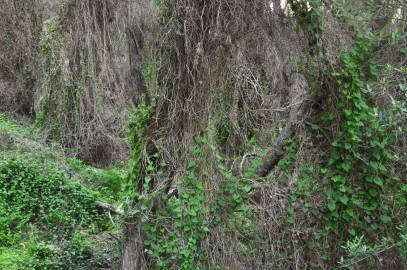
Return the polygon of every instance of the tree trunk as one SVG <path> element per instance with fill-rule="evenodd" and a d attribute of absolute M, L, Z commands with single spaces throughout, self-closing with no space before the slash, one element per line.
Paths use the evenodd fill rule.
<path fill-rule="evenodd" d="M 121 270 L 142 270 L 147 269 L 145 262 L 143 247 L 143 238 L 139 222 L 135 221 L 134 223 L 128 223 L 125 228 L 124 237 L 122 245 L 122 253 Z"/>

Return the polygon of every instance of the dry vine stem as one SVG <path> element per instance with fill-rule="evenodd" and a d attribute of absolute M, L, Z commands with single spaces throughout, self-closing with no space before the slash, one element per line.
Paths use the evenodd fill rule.
<path fill-rule="evenodd" d="M 145 141 L 150 142 L 142 149 L 141 176 L 147 162 L 158 160 L 166 165 L 162 175 L 154 174 L 151 186 L 143 191 L 143 176 L 135 189 L 144 194 L 165 190 L 167 196 L 176 196 L 179 180 L 185 176 L 188 161 L 195 159 L 191 150 L 196 135 L 206 136 L 210 145 L 217 145 L 217 152 L 225 162 L 224 167 L 244 176 L 246 153 L 259 153 L 268 150 L 257 173 L 257 179 L 249 179 L 257 185 L 248 201 L 252 216 L 248 216 L 250 231 L 240 224 L 231 229 L 225 223 L 212 229 L 201 243 L 202 254 L 208 258 L 206 266 L 218 265 L 223 269 L 331 269 L 333 263 L 321 260 L 321 253 L 339 255 L 340 245 L 331 239 L 318 240 L 324 250 L 309 247 L 326 217 L 321 213 L 324 208 L 324 176 L 309 176 L 308 183 L 319 188 L 311 197 L 310 208 L 304 207 L 304 197 L 294 203 L 290 201 L 303 164 L 313 166 L 318 172 L 322 154 L 339 131 L 341 111 L 336 107 L 340 88 L 336 80 L 328 72 L 342 70 L 340 56 L 353 48 L 356 34 L 353 27 L 365 24 L 366 16 L 361 16 L 365 1 L 372 4 L 372 20 L 363 26 L 385 37 L 397 27 L 400 31 L 389 40 L 381 40 L 374 51 L 380 72 L 388 72 L 385 83 L 376 81 L 371 87 L 375 89 L 369 97 L 377 108 L 384 108 L 383 120 L 394 117 L 397 125 L 406 127 L 406 117 L 395 117 L 389 113 L 397 101 L 404 102 L 406 93 L 405 68 L 407 57 L 400 49 L 407 47 L 406 30 L 407 1 L 396 0 L 376 1 L 353 0 L 349 1 L 323 0 L 317 14 L 309 14 L 311 1 L 291 0 L 68 0 L 59 14 L 44 25 L 58 26 L 55 35 L 49 44 L 40 41 L 42 22 L 41 0 L 0 0 L 0 102 L 1 110 L 37 118 L 40 124 L 43 114 L 43 134 L 46 139 L 58 139 L 71 154 L 101 167 L 128 158 L 128 149 L 123 130 L 128 115 L 125 109 L 139 102 L 139 96 L 149 90 L 154 98 L 153 113 L 147 128 Z M 122 270 L 152 269 L 154 259 L 145 254 L 143 233 L 139 222 L 140 216 L 135 215 L 126 219 L 122 249 Z M 207 205 L 213 203 L 223 177 L 216 168 L 217 162 L 213 151 L 208 147 L 195 173 L 200 176 L 205 172 L 204 189 Z M 322 142 L 307 130 L 298 128 L 309 115 L 319 120 L 327 112 L 333 112 L 338 120 L 325 123 L 321 128 L 326 135 Z M 392 163 L 396 175 L 407 175 L 406 156 L 407 136 L 400 132 L 391 150 L 400 157 Z M 276 164 L 284 155 L 284 143 L 291 137 L 299 147 L 288 171 L 283 172 Z M 324 61 L 315 60 L 314 35 L 304 25 L 304 21 L 321 28 L 319 37 L 323 45 Z M 153 220 L 162 203 L 157 199 L 144 215 Z M 312 88 L 332 101 L 316 102 L 307 89 Z M 295 209 L 295 223 L 287 230 L 288 209 Z M 144 81 L 143 68 L 154 73 L 151 85 Z M 57 73 L 49 72 L 46 64 L 58 62 Z M 121 210 L 99 202 L 100 207 L 112 212 Z M 290 180 L 283 184 L 277 181 L 284 172 Z M 136 201 L 131 204 L 131 214 L 140 210 Z M 321 77 L 309 73 L 321 71 L 326 67 L 328 71 Z M 163 227 L 174 228 L 173 220 L 167 220 Z M 47 54 L 39 55 L 39 44 Z M 298 4 L 297 15 L 291 8 Z M 216 134 L 205 131 L 209 128 Z M 152 153 L 160 156 L 151 158 Z"/>
<path fill-rule="evenodd" d="M 222 154 L 229 156 L 235 155 L 240 150 L 235 146 L 240 145 L 248 149 L 247 138 L 254 129 L 260 129 L 258 140 L 269 148 L 268 133 L 278 134 L 279 127 L 283 128 L 273 147 L 278 151 L 270 151 L 259 174 L 265 176 L 282 156 L 283 143 L 293 135 L 296 125 L 303 120 L 309 99 L 307 92 L 307 82 L 294 63 L 307 61 L 307 57 L 303 57 L 301 51 L 306 45 L 302 31 L 295 31 L 296 23 L 285 18 L 280 9 L 271 10 L 267 1 L 260 0 L 248 1 L 222 0 L 207 1 L 177 0 L 162 1 L 165 8 L 159 48 L 158 88 L 154 114 L 147 133 L 147 141 L 154 142 L 154 147 L 150 147 L 160 153 L 167 166 L 163 177 L 157 177 L 151 190 L 156 191 L 161 185 L 166 185 L 170 188 L 176 188 L 178 178 L 184 177 L 186 162 L 191 159 L 190 148 L 193 143 L 193 137 L 221 119 L 231 122 L 232 128 L 221 148 Z M 240 253 L 235 243 L 231 243 L 229 237 L 219 237 L 220 232 L 214 231 L 209 233 L 206 254 L 211 262 L 237 269 L 248 269 L 249 262 L 245 256 L 232 256 Z M 123 247 L 122 269 L 131 270 L 151 267 L 150 261 L 143 252 L 143 237 L 136 217 L 134 225 L 128 226 Z M 215 169 L 214 156 L 208 155 L 207 164 L 202 164 L 199 170 L 209 172 L 208 181 L 204 183 L 209 204 L 218 189 L 220 175 Z M 275 108 L 289 107 L 290 112 L 276 113 Z M 219 249 L 218 245 L 229 247 Z M 219 241 L 226 241 L 223 245 Z"/>
<path fill-rule="evenodd" d="M 14 116 L 34 117 L 34 93 L 36 89 L 40 75 L 39 46 L 42 24 L 41 1 L 37 0 L 18 1 L 10 0 L 0 0 L 0 31 L 1 35 L 0 40 L 0 110 L 4 112 L 11 112 Z"/>
<path fill-rule="evenodd" d="M 129 146 L 123 131 L 128 117 L 128 108 L 137 103 L 140 96 L 146 92 L 142 71 L 142 54 L 149 54 L 149 44 L 157 24 L 155 20 L 156 9 L 152 1 L 90 0 L 69 0 L 56 15 L 45 23 L 43 42 L 43 76 L 40 91 L 37 91 L 37 113 L 40 117 L 39 125 L 43 128 L 45 137 L 59 140 L 69 153 L 98 166 L 105 166 L 128 159 Z"/>

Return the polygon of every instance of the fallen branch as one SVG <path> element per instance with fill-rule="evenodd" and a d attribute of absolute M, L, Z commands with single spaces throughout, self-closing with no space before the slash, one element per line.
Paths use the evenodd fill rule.
<path fill-rule="evenodd" d="M 97 206 L 106 210 L 110 213 L 111 212 L 121 215 L 124 215 L 124 211 L 121 209 L 112 205 L 99 201 L 96 201 L 96 204 Z"/>

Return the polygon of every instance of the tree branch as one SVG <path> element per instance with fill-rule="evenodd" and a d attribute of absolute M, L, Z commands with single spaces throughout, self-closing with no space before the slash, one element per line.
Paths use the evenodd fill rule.
<path fill-rule="evenodd" d="M 96 201 L 96 205 L 99 207 L 104 209 L 110 212 L 112 212 L 120 215 L 124 215 L 124 211 L 121 209 L 114 206 L 100 201 Z"/>
<path fill-rule="evenodd" d="M 268 175 L 270 171 L 274 169 L 274 168 L 284 155 L 284 143 L 294 135 L 297 124 L 301 122 L 305 119 L 305 113 L 307 106 L 308 101 L 311 99 L 309 94 L 307 92 L 307 88 L 308 84 L 305 78 L 302 74 L 296 73 L 290 77 L 291 82 L 289 90 L 290 102 L 291 104 L 295 104 L 291 108 L 288 121 L 286 125 L 281 132 L 277 138 L 275 143 L 271 146 L 266 156 L 263 160 L 262 165 L 258 168 L 257 173 L 258 176 L 263 177 Z"/>

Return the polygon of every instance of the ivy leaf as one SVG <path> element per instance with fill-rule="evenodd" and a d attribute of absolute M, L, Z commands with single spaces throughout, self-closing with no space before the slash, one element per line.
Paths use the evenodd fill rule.
<path fill-rule="evenodd" d="M 196 163 L 193 161 L 188 161 L 187 168 L 187 170 L 191 170 L 195 168 L 196 167 Z"/>
<path fill-rule="evenodd" d="M 335 164 L 336 161 L 339 160 L 340 157 L 338 153 L 334 153 L 328 162 L 328 166 L 329 164 L 330 166 L 334 164 Z"/>
<path fill-rule="evenodd" d="M 380 219 L 383 223 L 387 223 L 391 222 L 391 217 L 390 217 L 386 215 L 382 215 L 381 214 Z"/>
<path fill-rule="evenodd" d="M 378 170 L 378 163 L 376 162 L 370 162 L 370 167 L 374 169 L 374 170 Z"/>
<path fill-rule="evenodd" d="M 331 180 L 335 183 L 345 183 L 345 177 L 344 177 L 340 175 L 334 175 L 332 178 L 331 176 Z"/>
<path fill-rule="evenodd" d="M 373 183 L 375 183 L 377 185 L 381 187 L 383 187 L 383 181 L 380 177 L 376 176 L 373 178 Z"/>
<path fill-rule="evenodd" d="M 152 163 L 148 163 L 146 170 L 149 172 L 155 171 L 153 170 L 155 169 L 153 164 Z"/>
<path fill-rule="evenodd" d="M 368 190 L 369 195 L 372 197 L 377 197 L 378 192 L 376 191 L 378 190 L 376 190 L 372 188 Z"/>
<path fill-rule="evenodd" d="M 256 177 L 256 173 L 252 171 L 247 171 L 246 173 L 245 171 L 244 178 L 250 179 Z"/>
<path fill-rule="evenodd" d="M 346 116 L 351 116 L 352 115 L 352 111 L 347 109 L 345 109 L 344 112 Z"/>
<path fill-rule="evenodd" d="M 369 64 L 370 70 L 370 72 L 373 77 L 377 77 L 379 73 L 377 67 L 373 64 Z"/>
<path fill-rule="evenodd" d="M 373 155 L 376 160 L 380 160 L 381 158 L 382 157 L 380 152 L 378 151 L 373 151 L 372 155 Z"/>
<path fill-rule="evenodd" d="M 374 201 L 373 200 L 367 208 L 368 210 L 372 211 L 376 209 L 377 209 L 378 205 L 378 202 Z"/>
<path fill-rule="evenodd" d="M 334 201 L 329 201 L 327 205 L 328 209 L 332 212 L 334 212 L 336 209 L 336 205 Z"/>
<path fill-rule="evenodd" d="M 353 229 L 349 229 L 348 232 L 350 235 L 355 236 L 356 236 L 356 231 Z"/>
<path fill-rule="evenodd" d="M 321 168 L 321 170 L 320 170 L 322 174 L 327 174 L 328 173 L 328 169 L 326 168 Z"/>
<path fill-rule="evenodd" d="M 380 171 L 383 173 L 387 173 L 388 170 L 387 169 L 384 164 L 380 163 L 378 165 L 379 172 Z"/>
<path fill-rule="evenodd" d="M 306 23 L 305 28 L 306 26 L 307 31 L 309 31 L 309 32 L 313 30 L 314 28 L 314 24 L 310 23 Z"/>
<path fill-rule="evenodd" d="M 336 147 L 340 147 L 341 146 L 339 142 L 339 139 L 335 139 L 332 143 L 332 146 Z"/>
<path fill-rule="evenodd" d="M 344 171 L 349 172 L 352 167 L 352 164 L 349 162 L 343 162 L 341 166 L 343 170 L 346 170 Z"/>
<path fill-rule="evenodd" d="M 243 188 L 243 190 L 247 193 L 249 193 L 251 190 L 251 186 L 249 185 L 245 185 Z"/>
<path fill-rule="evenodd" d="M 403 184 L 401 187 L 401 190 L 405 192 L 407 192 L 407 184 Z"/>
<path fill-rule="evenodd" d="M 351 144 L 346 142 L 344 145 L 346 150 L 347 150 L 351 149 L 352 145 Z"/>
<path fill-rule="evenodd" d="M 197 216 L 196 210 L 194 209 L 190 209 L 189 214 L 189 215 L 193 216 Z"/>
<path fill-rule="evenodd" d="M 342 204 L 347 205 L 349 200 L 347 196 L 343 195 L 345 196 L 340 196 L 339 199 Z"/>
<path fill-rule="evenodd" d="M 343 184 L 341 184 L 338 188 L 338 190 L 344 193 L 348 190 L 347 189 L 345 185 Z"/>
<path fill-rule="evenodd" d="M 355 219 L 356 218 L 354 213 L 352 209 L 347 209 L 345 212 L 351 219 Z"/>

